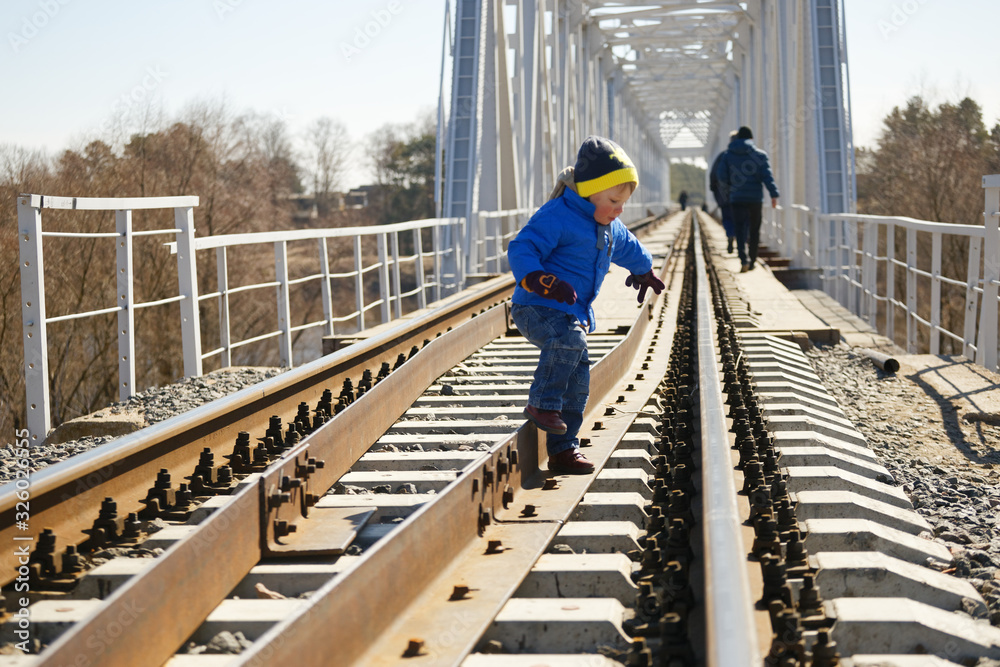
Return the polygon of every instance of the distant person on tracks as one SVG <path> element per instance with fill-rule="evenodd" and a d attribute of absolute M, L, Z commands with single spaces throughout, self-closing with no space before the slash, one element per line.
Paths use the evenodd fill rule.
<path fill-rule="evenodd" d="M 720 159 L 717 177 L 722 187 L 728 187 L 728 195 L 732 213 L 738 253 L 741 263 L 741 272 L 752 270 L 756 263 L 762 214 L 763 188 L 766 187 L 771 197 L 772 207 L 776 207 L 779 195 L 771 171 L 767 153 L 754 146 L 752 130 L 745 126 L 738 128 L 736 137 L 732 139 L 727 150 Z"/>
<path fill-rule="evenodd" d="M 590 373 L 586 334 L 595 330 L 595 318 L 592 306 L 612 262 L 631 271 L 625 283 L 639 290 L 638 301 L 642 304 L 648 288 L 659 294 L 665 286 L 653 273 L 651 254 L 618 218 L 638 184 L 637 170 L 622 148 L 609 139 L 591 135 L 582 144 L 575 165 L 562 171 L 548 202 L 538 209 L 507 249 L 509 262 L 516 281 L 511 315 L 520 333 L 541 350 L 524 415 L 546 433 L 550 472 L 588 475 L 595 467 L 580 451 L 578 437 L 589 393 Z"/>

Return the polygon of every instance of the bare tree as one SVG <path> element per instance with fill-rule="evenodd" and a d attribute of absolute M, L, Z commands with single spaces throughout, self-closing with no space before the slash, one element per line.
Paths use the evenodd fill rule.
<path fill-rule="evenodd" d="M 0 208 L 9 218 L 15 215 L 18 193 L 111 197 L 194 195 L 201 199 L 195 214 L 198 235 L 285 229 L 293 227 L 292 195 L 303 191 L 298 175 L 308 172 L 314 192 L 330 194 L 340 184 L 351 149 L 342 125 L 326 118 L 313 123 L 308 168 L 301 167 L 284 122 L 277 117 L 249 112 L 236 117 L 222 101 L 190 104 L 177 118 L 165 119 L 154 104 L 145 104 L 115 115 L 104 128 L 104 135 L 63 151 L 51 160 L 42 154 L 15 146 L 0 145 Z M 115 313 L 55 323 L 47 329 L 53 424 L 106 406 L 118 399 Z M 106 238 L 45 239 L 47 316 L 104 309 L 117 302 L 114 243 Z M 23 425 L 25 405 L 17 225 L 0 225 L 0 430 L 8 432 Z M 136 310 L 136 390 L 176 381 L 183 374 L 178 306 L 172 303 Z M 133 240 L 134 286 L 138 303 L 158 301 L 177 295 L 176 259 L 163 246 L 163 236 L 138 236 Z M 230 330 L 233 340 L 246 340 L 274 330 L 277 321 L 273 289 L 234 294 Z M 230 288 L 275 280 L 273 250 L 265 245 L 230 250 L 228 280 Z M 105 233 L 114 230 L 114 215 L 108 212 L 44 210 L 46 230 Z M 315 320 L 322 306 L 319 282 L 308 282 L 292 291 L 294 325 Z M 264 341 L 236 349 L 234 364 L 271 365 L 278 363 L 274 343 Z M 218 304 L 210 298 L 200 303 L 203 345 L 209 350 L 219 346 Z M 291 246 L 293 279 L 318 272 L 314 242 Z M 133 217 L 134 230 L 173 228 L 171 211 L 136 211 Z M 205 294 L 217 290 L 214 252 L 199 253 L 199 292 Z M 345 272 L 353 265 L 353 246 L 330 241 L 329 256 L 334 272 Z M 324 224 L 367 224 L 372 222 L 370 211 L 332 212 Z M 353 285 L 346 280 L 334 280 L 335 301 L 353 302 Z M 374 242 L 362 244 L 366 258 L 375 254 Z M 206 360 L 206 369 L 219 362 Z"/>
<path fill-rule="evenodd" d="M 979 105 L 967 97 L 956 103 L 942 103 L 935 109 L 919 95 L 910 99 L 904 107 L 897 107 L 885 118 L 876 149 L 861 151 L 857 162 L 858 172 L 859 211 L 869 214 L 910 217 L 938 222 L 981 225 L 983 201 L 981 177 L 1000 170 L 1000 123 L 987 132 Z M 965 282 L 968 257 L 968 239 L 945 234 L 942 251 L 942 275 Z M 964 310 L 964 290 L 945 284 L 942 289 L 942 326 L 951 331 L 960 331 Z M 931 259 L 929 234 L 918 234 L 918 267 L 930 272 Z M 929 280 L 921 277 L 918 281 L 920 315 L 926 319 L 930 317 Z M 905 256 L 906 240 L 902 230 L 898 230 L 893 242 L 896 257 Z M 897 295 L 905 293 L 905 276 L 894 268 Z M 951 338 L 944 338 L 942 351 L 961 352 Z M 926 329 L 919 329 L 920 338 L 926 341 Z"/>
<path fill-rule="evenodd" d="M 375 177 L 375 191 L 373 195 L 376 216 L 382 222 L 393 222 L 434 217 L 434 205 L 435 128 L 433 116 L 427 115 L 411 124 L 387 125 L 371 135 L 368 140 L 368 152 Z"/>
<path fill-rule="evenodd" d="M 328 117 L 323 117 L 310 124 L 306 131 L 307 151 L 312 179 L 312 192 L 315 198 L 319 214 L 324 217 L 332 208 L 332 194 L 341 187 L 343 176 L 352 151 L 345 125 Z"/>

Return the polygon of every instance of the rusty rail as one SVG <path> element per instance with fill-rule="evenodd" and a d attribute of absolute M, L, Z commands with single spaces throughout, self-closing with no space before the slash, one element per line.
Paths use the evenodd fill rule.
<path fill-rule="evenodd" d="M 506 307 L 493 308 L 436 339 L 406 362 L 400 372 L 393 373 L 282 457 L 280 461 L 245 487 L 191 534 L 163 553 L 143 576 L 137 576 L 112 594 L 101 608 L 60 637 L 41 656 L 50 664 L 71 664 L 81 656 L 108 666 L 162 665 L 261 558 L 268 545 L 274 545 L 277 519 L 265 521 L 258 517 L 270 517 L 270 501 L 285 477 L 302 479 L 295 470 L 302 458 L 316 458 L 327 463 L 313 474 L 310 484 L 325 491 L 359 458 L 432 381 L 457 362 L 506 330 Z M 93 640 L 127 610 L 152 610 L 151 600 L 156 600 L 155 613 L 134 613 L 128 632 L 109 646 Z M 304 518 L 297 512 L 287 512 L 280 520 L 298 523 Z M 304 485 L 297 485 L 300 493 L 304 492 Z"/>
<path fill-rule="evenodd" d="M 302 611 L 273 627 L 239 658 L 242 665 L 292 664 L 317 667 L 329 664 L 334 650 L 338 665 L 384 665 L 402 661 L 414 666 L 459 664 L 470 651 L 580 501 L 591 481 L 590 477 L 564 479 L 554 488 L 542 484 L 549 475 L 537 465 L 545 460 L 534 425 L 526 424 L 518 432 L 497 442 L 482 458 L 468 466 L 436 499 L 413 514 L 395 531 L 393 539 L 378 543 L 349 569 L 312 595 Z M 594 366 L 591 376 L 592 395 L 585 424 L 601 413 L 610 396 L 623 393 L 619 386 L 645 347 L 661 369 L 651 368 L 645 381 L 628 380 L 635 388 L 615 417 L 602 417 L 601 429 L 580 435 L 592 436 L 588 456 L 603 466 L 666 371 L 671 335 L 654 342 L 648 325 L 666 301 L 661 299 L 640 311 L 626 338 Z"/>
<path fill-rule="evenodd" d="M 238 432 L 263 433 L 271 415 L 279 415 L 284 423 L 293 420 L 301 401 L 316 405 L 325 387 L 339 387 L 345 378 L 358 377 L 362 368 L 395 362 L 400 354 L 409 354 L 415 340 L 431 339 L 469 319 L 469 315 L 507 299 L 513 290 L 513 279 L 504 275 L 470 289 L 441 308 L 409 320 L 374 337 L 216 401 L 114 441 L 30 476 L 31 531 L 15 529 L 15 510 L 20 499 L 13 482 L 0 487 L 0 542 L 36 545 L 42 529 L 49 528 L 55 534 L 57 551 L 84 542 L 105 498 L 116 498 L 119 516 L 144 509 L 142 502 L 161 469 L 190 471 L 194 469 L 204 448 L 208 448 L 218 460 L 232 453 Z M 0 586 L 15 579 L 19 562 L 11 549 L 0 553 Z"/>
<path fill-rule="evenodd" d="M 133 436 L 82 459 L 58 466 L 33 481 L 33 491 L 52 505 L 45 510 L 58 522 L 60 539 L 84 536 L 101 498 L 134 490 L 136 507 L 160 467 L 193 466 L 201 449 L 208 446 L 218 457 L 230 452 L 238 431 L 263 429 L 271 413 L 290 419 L 301 402 L 317 401 L 324 387 L 360 373 L 362 367 L 393 360 L 410 349 L 412 341 L 427 336 L 425 348 L 328 423 L 316 430 L 264 472 L 247 478 L 233 496 L 193 533 L 155 560 L 143 576 L 137 576 L 117 590 L 102 607 L 57 640 L 42 655 L 43 664 L 68 664 L 83 658 L 105 665 L 162 664 L 188 639 L 202 621 L 263 556 L 279 548 L 290 524 L 308 531 L 310 508 L 318 495 L 334 484 L 436 377 L 508 328 L 506 308 L 490 308 L 469 320 L 467 312 L 495 304 L 509 294 L 512 281 L 508 277 L 491 280 L 454 303 L 350 348 Z M 398 535 L 370 550 L 354 567 L 315 595 L 304 613 L 278 626 L 240 659 L 250 663 L 296 647 L 296 660 L 301 663 L 312 649 L 304 648 L 316 630 L 329 637 L 331 608 L 338 619 L 358 659 L 393 619 L 408 618 L 420 627 L 428 594 L 436 613 L 448 618 L 436 589 L 449 583 L 432 575 L 467 571 L 472 581 L 493 571 L 495 560 L 484 562 L 482 544 L 510 540 L 543 548 L 585 491 L 582 479 L 567 485 L 569 502 L 530 520 L 519 519 L 511 509 L 516 489 L 521 500 L 542 494 L 538 444 L 534 428 L 523 429 L 497 443 L 442 493 L 439 500 L 419 510 L 397 530 Z M 611 390 L 643 343 L 652 310 L 642 309 L 630 336 L 594 368 L 594 398 Z M 516 586 L 517 576 L 505 587 L 491 587 L 471 624 L 466 607 L 452 622 L 462 625 L 465 652 Z M 73 484 L 87 484 L 88 475 L 95 483 L 75 499 L 82 515 L 68 520 L 56 514 L 59 501 Z M 347 616 L 361 620 L 361 628 L 344 622 L 342 605 L 351 600 L 377 600 L 376 591 L 386 595 L 374 616 L 353 610 Z M 446 542 L 431 549 L 419 548 L 419 523 L 431 520 Z M 93 640 L 130 610 L 129 630 L 110 645 Z M 526 572 L 538 555 L 527 549 L 514 549 L 518 563 L 504 572 Z M 425 591 L 398 586 L 400 579 L 432 583 Z M 184 456 L 171 452 L 171 445 L 191 448 L 190 461 L 172 462 Z M 614 447 L 611 441 L 591 453 L 606 458 Z M 318 653 L 313 664 L 326 664 L 330 654 Z M 137 470 L 113 458 L 121 451 Z M 435 557 L 405 558 L 416 549 Z M 632 419 L 621 419 L 622 434 Z M 549 493 L 536 505 L 553 500 Z"/>

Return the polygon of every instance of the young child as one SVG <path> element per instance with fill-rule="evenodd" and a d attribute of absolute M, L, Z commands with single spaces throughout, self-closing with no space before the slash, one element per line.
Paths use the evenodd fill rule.
<path fill-rule="evenodd" d="M 550 472 L 587 475 L 595 469 L 579 450 L 578 436 L 588 398 L 590 374 L 586 334 L 595 330 L 593 304 L 612 261 L 632 272 L 625 283 L 639 290 L 638 300 L 641 304 L 649 287 L 658 295 L 665 285 L 653 274 L 651 255 L 618 218 L 638 183 L 637 171 L 622 148 L 607 138 L 591 136 L 581 146 L 575 166 L 563 171 L 549 201 L 537 211 L 508 247 L 508 259 L 516 281 L 511 315 L 520 333 L 541 350 L 524 415 L 546 433 Z"/>

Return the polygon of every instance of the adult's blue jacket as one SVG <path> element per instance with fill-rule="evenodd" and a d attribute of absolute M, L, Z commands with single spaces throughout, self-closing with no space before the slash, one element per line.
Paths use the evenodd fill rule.
<path fill-rule="evenodd" d="M 752 139 L 733 139 L 730 143 L 728 149 L 720 159 L 716 175 L 720 183 L 720 190 L 727 183 L 729 203 L 763 203 L 763 192 L 762 185 L 767 188 L 772 198 L 778 198 L 779 194 L 772 175 L 767 154 L 755 146 Z"/>
<path fill-rule="evenodd" d="M 507 252 L 508 260 L 517 283 L 512 300 L 515 304 L 543 306 L 571 313 L 592 332 L 596 326 L 593 304 L 612 262 L 640 275 L 649 272 L 652 267 L 651 254 L 618 218 L 605 227 L 594 220 L 595 206 L 568 188 L 561 196 L 549 201 L 539 208 L 509 245 Z M 528 274 L 539 269 L 571 284 L 576 291 L 577 301 L 571 305 L 544 298 L 523 288 L 520 282 Z"/>
<path fill-rule="evenodd" d="M 729 191 L 729 187 L 728 183 L 720 183 L 718 176 L 718 169 L 724 155 L 725 151 L 719 153 L 713 162 L 709 173 L 710 179 L 710 190 L 713 194 L 716 201 L 719 206 L 725 206 L 729 204 L 729 200 L 728 195 Z"/>

